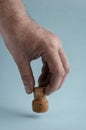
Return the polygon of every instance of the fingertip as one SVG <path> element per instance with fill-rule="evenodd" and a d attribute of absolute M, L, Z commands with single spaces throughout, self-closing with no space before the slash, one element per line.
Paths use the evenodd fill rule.
<path fill-rule="evenodd" d="M 57 89 L 55 86 L 52 86 L 48 85 L 45 89 L 45 95 L 48 95 L 46 96 L 50 95 L 55 92 L 61 88 L 61 87 L 60 85 Z"/>
<path fill-rule="evenodd" d="M 47 95 L 47 96 L 51 94 L 52 92 L 49 84 L 47 87 L 46 85 L 45 91 L 45 95 Z"/>
<path fill-rule="evenodd" d="M 31 94 L 33 91 L 33 87 L 25 86 L 25 91 L 27 94 Z"/>
<path fill-rule="evenodd" d="M 52 93 L 45 91 L 45 95 L 48 96 Z"/>

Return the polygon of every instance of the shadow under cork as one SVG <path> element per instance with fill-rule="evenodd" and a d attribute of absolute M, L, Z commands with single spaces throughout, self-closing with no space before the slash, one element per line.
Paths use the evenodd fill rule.
<path fill-rule="evenodd" d="M 37 114 L 33 112 L 34 113 L 25 112 L 22 110 L 11 108 L 4 107 L 0 107 L 0 118 L 5 118 L 5 119 L 9 117 L 10 118 L 16 118 L 20 119 L 18 118 L 23 119 L 23 118 L 30 119 L 28 118 L 32 119 L 30 118 L 34 119 L 38 119 L 42 116 L 41 115 Z"/>

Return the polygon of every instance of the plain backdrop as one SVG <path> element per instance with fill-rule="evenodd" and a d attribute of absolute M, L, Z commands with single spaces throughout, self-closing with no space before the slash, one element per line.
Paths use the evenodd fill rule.
<path fill-rule="evenodd" d="M 60 90 L 47 97 L 49 101 L 49 110 L 47 113 L 41 114 L 37 114 L 32 111 L 32 106 L 33 94 L 29 95 L 25 93 L 23 84 L 21 80 L 19 72 L 15 63 L 10 54 L 5 46 L 3 39 L 0 36 L 0 130 L 56 130 L 85 130 L 86 128 L 86 1 L 84 0 L 24 0 L 24 3 L 28 14 L 38 23 L 42 26 L 60 36 L 60 37 L 62 41 L 63 47 L 68 57 L 70 63 L 71 71 Z M 42 63 L 41 62 L 41 58 L 37 59 L 39 60 L 33 61 L 31 62 L 36 83 L 36 87 L 38 85 L 37 80 L 41 72 Z"/>

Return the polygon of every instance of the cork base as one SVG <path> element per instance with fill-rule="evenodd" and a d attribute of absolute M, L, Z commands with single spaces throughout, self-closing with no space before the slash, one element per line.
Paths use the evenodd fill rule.
<path fill-rule="evenodd" d="M 34 98 L 35 98 L 32 102 L 32 108 L 34 112 L 41 113 L 49 111 L 48 110 L 48 100 L 46 99 L 46 95 L 44 93 L 44 88 L 40 88 L 42 87 L 38 88 L 37 86 L 34 90 Z"/>
<path fill-rule="evenodd" d="M 47 99 L 37 99 L 33 100 L 32 104 L 32 108 L 34 112 L 41 113 L 49 111 L 48 110 L 48 103 Z"/>

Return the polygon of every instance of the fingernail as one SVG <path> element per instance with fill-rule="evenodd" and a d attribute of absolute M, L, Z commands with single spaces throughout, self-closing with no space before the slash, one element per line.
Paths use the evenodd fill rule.
<path fill-rule="evenodd" d="M 46 90 L 45 88 L 45 93 L 46 95 L 50 95 L 51 93 L 48 87 Z"/>
<path fill-rule="evenodd" d="M 29 94 L 33 92 L 32 88 L 27 86 L 25 86 L 25 90 L 27 94 Z"/>

